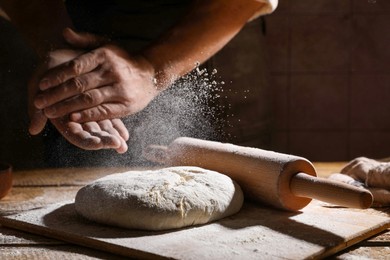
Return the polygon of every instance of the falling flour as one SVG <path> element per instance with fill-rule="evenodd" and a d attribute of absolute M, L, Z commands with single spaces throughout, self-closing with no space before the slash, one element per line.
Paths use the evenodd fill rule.
<path fill-rule="evenodd" d="M 221 111 L 226 109 L 221 107 L 219 100 L 224 82 L 218 79 L 216 70 L 209 71 L 205 69 L 195 68 L 192 72 L 178 80 L 169 88 L 158 95 L 145 109 L 138 113 L 122 119 L 128 129 L 130 136 L 128 143 L 129 150 L 123 154 L 117 154 L 114 150 L 85 151 L 71 145 L 60 136 L 49 135 L 45 138 L 50 139 L 46 154 L 51 167 L 106 166 L 119 166 L 148 165 L 149 163 L 141 156 L 144 149 L 151 144 L 167 145 L 177 137 L 184 136 L 213 140 L 223 140 L 225 136 L 223 129 L 226 123 L 221 115 Z"/>

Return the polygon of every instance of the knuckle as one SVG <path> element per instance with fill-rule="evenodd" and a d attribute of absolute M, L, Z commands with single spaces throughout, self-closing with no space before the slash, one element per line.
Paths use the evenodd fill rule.
<path fill-rule="evenodd" d="M 122 94 L 122 103 L 126 106 L 130 106 L 135 103 L 136 99 L 134 96 L 134 94 L 128 91 L 123 91 Z"/>
<path fill-rule="evenodd" d="M 106 118 L 111 115 L 110 110 L 111 109 L 107 106 L 103 104 L 97 107 L 98 109 L 98 111 L 101 116 L 102 117 Z"/>
<path fill-rule="evenodd" d="M 94 117 L 95 115 L 95 113 L 93 109 L 90 109 L 86 111 L 83 113 L 85 119 L 90 119 Z"/>
<path fill-rule="evenodd" d="M 116 81 L 122 81 L 123 78 L 122 73 L 119 69 L 118 71 L 118 69 L 114 63 L 111 67 L 106 70 L 106 72 L 107 76 L 115 80 Z"/>
<path fill-rule="evenodd" d="M 82 72 L 82 62 L 78 59 L 74 59 L 69 62 L 69 66 L 72 72 L 76 75 L 80 75 Z"/>
<path fill-rule="evenodd" d="M 85 104 L 91 105 L 95 103 L 95 99 L 94 95 L 90 92 L 86 92 L 82 94 L 82 100 L 84 103 Z"/>
<path fill-rule="evenodd" d="M 62 94 L 63 95 L 67 95 L 67 94 L 72 92 L 72 90 L 71 92 L 72 88 L 69 81 L 68 81 L 64 83 L 61 88 L 58 88 L 58 93 Z"/>
<path fill-rule="evenodd" d="M 81 112 L 80 113 L 81 119 L 85 121 L 90 121 L 95 115 L 95 113 L 93 109 L 87 109 L 89 110 L 85 110 Z"/>
<path fill-rule="evenodd" d="M 131 108 L 133 104 L 133 102 L 129 100 L 125 100 L 122 102 L 124 109 L 129 110 L 131 110 Z"/>
<path fill-rule="evenodd" d="M 58 73 L 57 74 L 55 77 L 55 81 L 59 83 L 65 82 L 66 78 L 66 74 L 62 72 Z"/>
<path fill-rule="evenodd" d="M 110 49 L 102 47 L 103 48 L 98 49 L 101 51 L 99 52 L 102 57 L 105 58 L 110 58 L 112 55 L 112 51 Z"/>
<path fill-rule="evenodd" d="M 113 68 L 109 70 L 110 77 L 114 78 L 116 80 L 120 80 L 122 79 L 122 75 L 121 74 L 117 69 L 113 67 Z"/>
<path fill-rule="evenodd" d="M 95 101 L 99 104 L 100 104 L 104 102 L 104 97 L 102 92 L 98 90 L 96 90 L 94 91 L 94 95 Z"/>
<path fill-rule="evenodd" d="M 83 78 L 77 77 L 75 78 L 73 78 L 71 83 L 74 89 L 77 93 L 82 93 L 86 91 L 86 84 L 85 80 L 81 79 Z"/>
<path fill-rule="evenodd" d="M 103 120 L 99 122 L 99 124 L 102 130 L 103 130 L 109 133 L 110 132 L 111 132 L 113 128 L 112 125 L 109 120 Z"/>
<path fill-rule="evenodd" d="M 82 96 L 82 101 L 86 104 L 91 105 L 95 105 L 103 103 L 104 100 L 103 95 L 99 90 L 91 90 L 93 91 L 88 91 L 83 93 Z"/>

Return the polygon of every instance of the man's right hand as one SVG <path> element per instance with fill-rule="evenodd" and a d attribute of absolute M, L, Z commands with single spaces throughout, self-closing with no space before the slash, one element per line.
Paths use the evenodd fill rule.
<path fill-rule="evenodd" d="M 103 121 L 78 123 L 70 121 L 68 115 L 62 117 L 50 120 L 56 128 L 64 137 L 67 140 L 74 145 L 86 150 L 115 149 L 118 153 L 122 153 L 126 152 L 128 148 L 126 142 L 129 137 L 128 131 L 120 119 L 102 120 Z M 40 65 L 29 82 L 29 113 L 31 121 L 29 130 L 30 134 L 35 135 L 41 132 L 45 126 L 47 118 L 42 111 L 37 109 L 33 104 L 33 100 L 39 91 L 38 83 L 42 74 L 49 69 L 75 58 L 83 52 L 67 49 L 62 50 L 57 50 L 49 53 L 47 61 Z"/>
<path fill-rule="evenodd" d="M 47 70 L 43 76 L 39 85 L 41 92 L 36 97 L 34 103 L 37 108 L 42 109 L 46 117 L 53 119 L 69 115 L 72 121 L 82 123 L 90 121 L 98 121 L 108 119 L 119 118 L 137 113 L 146 107 L 152 99 L 163 90 L 156 80 L 153 66 L 141 55 L 130 54 L 122 47 L 115 43 L 107 43 L 98 36 L 87 33 L 77 33 L 67 28 L 64 32 L 64 37 L 71 46 L 76 49 L 82 48 L 88 50 L 68 62 L 66 62 Z"/>

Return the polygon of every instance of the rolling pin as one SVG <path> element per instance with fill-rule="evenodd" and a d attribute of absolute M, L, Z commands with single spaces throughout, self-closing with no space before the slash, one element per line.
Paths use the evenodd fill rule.
<path fill-rule="evenodd" d="M 370 207 L 373 201 L 372 194 L 367 190 L 343 183 L 316 177 L 315 167 L 305 158 L 254 148 L 246 147 L 230 144 L 185 137 L 176 138 L 169 146 L 150 145 L 144 152 L 144 157 L 149 160 L 171 166 L 196 166 L 222 173 L 230 177 L 240 185 L 247 199 L 276 207 L 284 210 L 297 211 L 305 207 L 312 199 L 316 199 L 341 206 L 365 209 Z"/>

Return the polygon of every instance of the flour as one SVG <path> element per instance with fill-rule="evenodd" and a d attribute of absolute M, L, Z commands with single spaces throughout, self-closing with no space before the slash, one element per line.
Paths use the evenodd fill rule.
<path fill-rule="evenodd" d="M 223 83 L 219 81 L 215 70 L 210 73 L 205 69 L 201 69 L 197 68 L 191 73 L 180 79 L 169 88 L 156 97 L 147 108 L 136 115 L 123 119 L 130 130 L 129 152 L 135 162 L 146 163 L 140 155 L 145 148 L 151 144 L 164 145 L 169 145 L 176 137 L 185 136 L 211 140 L 219 140 L 224 139 L 223 125 L 226 123 L 221 115 L 222 108 L 219 105 L 218 99 Z"/>
<path fill-rule="evenodd" d="M 151 144 L 168 145 L 177 137 L 184 136 L 213 140 L 221 140 L 225 138 L 223 130 L 225 122 L 221 111 L 227 110 L 219 104 L 220 94 L 224 83 L 218 78 L 216 70 L 209 71 L 205 69 L 197 68 L 177 81 L 169 88 L 161 93 L 142 111 L 136 114 L 122 118 L 129 132 L 128 151 L 124 154 L 119 154 L 112 150 L 86 151 L 69 144 L 62 136 L 51 134 L 47 136 L 46 158 L 49 163 L 48 167 L 54 167 L 117 166 L 133 166 L 137 165 L 149 166 L 150 162 L 146 161 L 141 155 L 143 150 Z M 46 133 L 53 133 L 53 127 L 49 127 Z"/>

